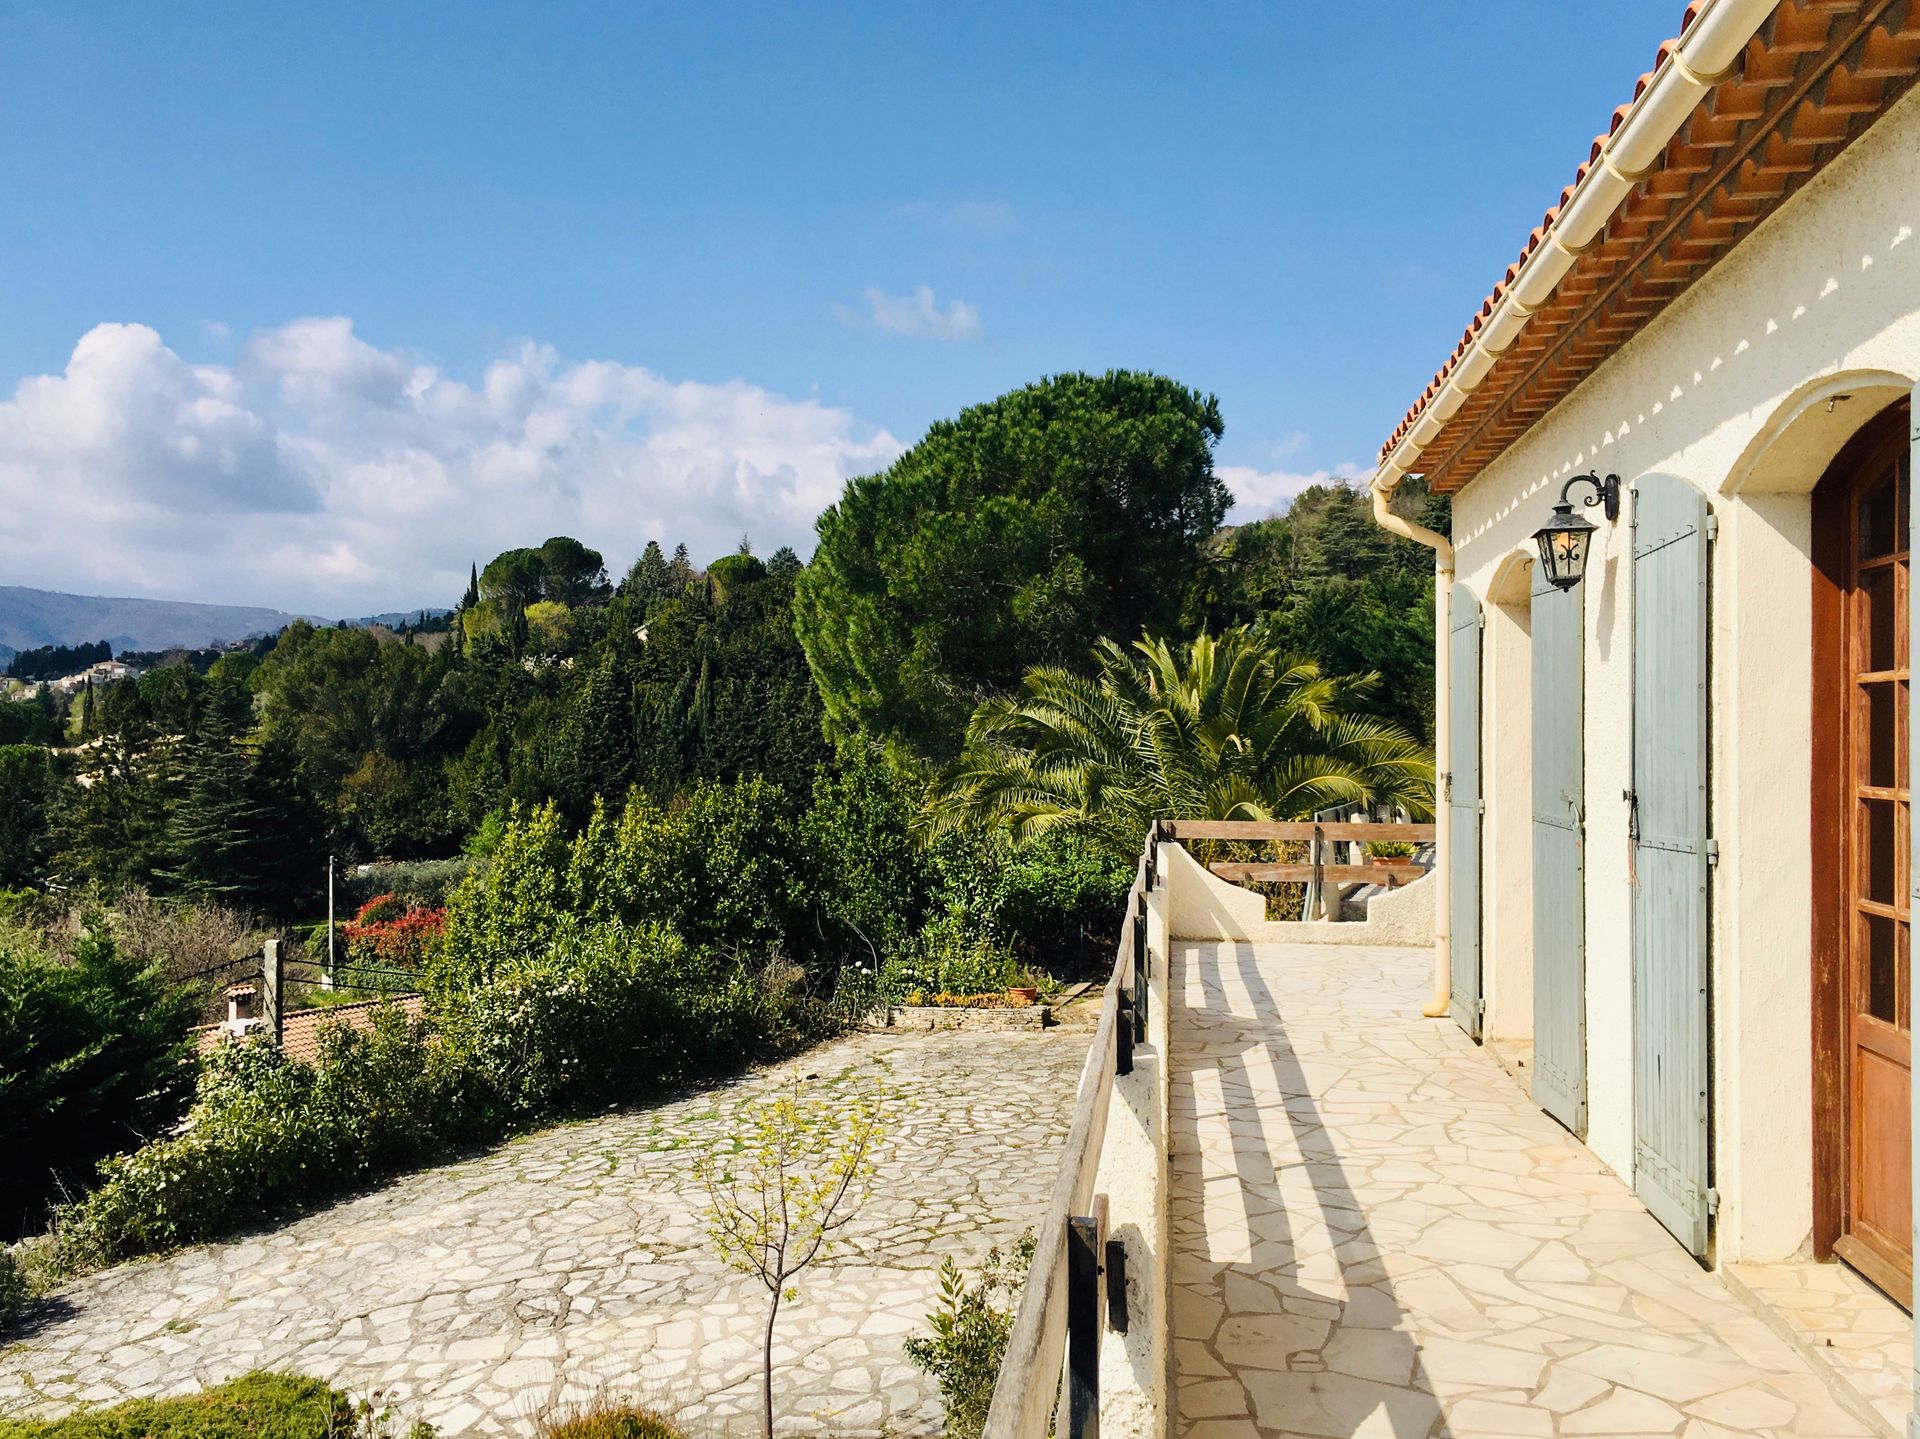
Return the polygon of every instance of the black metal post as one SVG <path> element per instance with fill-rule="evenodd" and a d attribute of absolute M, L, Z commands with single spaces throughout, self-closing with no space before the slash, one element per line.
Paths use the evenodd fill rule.
<path fill-rule="evenodd" d="M 1120 1007 L 1115 1017 L 1115 1075 L 1130 1075 L 1133 1069 L 1134 1026 L 1129 1010 L 1130 1006 L 1127 993 L 1123 989 L 1119 998 Z"/>
<path fill-rule="evenodd" d="M 1068 1221 L 1067 1326 L 1068 1439 L 1099 1439 L 1100 1260 L 1102 1247 L 1099 1221 L 1095 1217 L 1073 1216 Z"/>
<path fill-rule="evenodd" d="M 1138 900 L 1133 933 L 1134 945 L 1133 1002 L 1134 1037 L 1136 1042 L 1145 1042 L 1149 999 L 1148 969 L 1149 965 L 1147 902 L 1143 894 Z"/>

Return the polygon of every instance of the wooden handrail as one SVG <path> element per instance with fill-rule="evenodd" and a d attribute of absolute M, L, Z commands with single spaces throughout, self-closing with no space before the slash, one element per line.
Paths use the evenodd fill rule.
<path fill-rule="evenodd" d="M 1208 870 L 1218 877 L 1235 883 L 1292 882 L 1374 883 L 1393 885 L 1408 883 L 1427 872 L 1424 867 L 1412 861 L 1367 865 L 1315 865 L 1308 863 L 1255 863 L 1221 862 L 1210 865 Z"/>
<path fill-rule="evenodd" d="M 1434 842 L 1437 828 L 1431 823 L 1337 823 L 1175 820 L 1160 823 L 1160 838 L 1170 840 L 1310 841 L 1316 838 L 1329 841 Z"/>

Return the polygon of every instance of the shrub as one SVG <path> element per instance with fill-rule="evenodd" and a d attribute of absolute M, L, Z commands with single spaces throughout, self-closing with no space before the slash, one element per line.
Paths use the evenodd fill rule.
<path fill-rule="evenodd" d="M 386 892 L 375 896 L 359 906 L 351 923 L 355 925 L 368 925 L 381 923 L 395 919 L 407 912 L 408 906 L 406 901 L 392 892 Z"/>
<path fill-rule="evenodd" d="M 56 1420 L 0 1420 L 0 1439 L 349 1439 L 387 1439 L 394 1426 L 390 1411 L 376 1411 L 370 1401 L 358 1401 L 315 1378 L 256 1371 L 195 1394 L 161 1399 L 133 1399 L 105 1408 L 83 1408 Z M 407 1431 L 408 1439 L 431 1439 L 431 1427 L 417 1424 Z"/>
<path fill-rule="evenodd" d="M 457 991 L 428 991 L 453 1064 L 472 1081 L 468 1097 L 491 1122 L 508 1122 L 563 1106 L 632 1097 L 702 1060 L 712 1030 L 729 1028 L 721 1014 L 730 998 L 705 961 L 690 952 L 676 934 L 654 927 L 630 931 L 609 926 L 585 932 L 569 928 L 543 953 L 501 966 L 484 983 Z"/>
<path fill-rule="evenodd" d="M 98 1188 L 60 1213 L 61 1256 L 69 1267 L 87 1267 L 216 1237 L 237 1225 L 339 1192 L 371 1174 L 385 1172 L 444 1150 L 449 1142 L 437 1118 L 447 1105 L 453 1078 L 420 1027 L 397 1008 L 383 1008 L 366 1032 L 340 1025 L 323 1029 L 318 1057 L 311 1063 L 289 1057 L 262 1038 L 220 1047 L 207 1057 L 183 1131 L 101 1164 Z"/>
<path fill-rule="evenodd" d="M 1013 1322 L 1013 1299 L 1022 1284 L 1033 1257 L 1035 1242 L 1031 1229 L 1020 1237 L 1009 1256 L 994 1247 L 969 1282 L 949 1256 L 941 1262 L 939 1307 L 927 1317 L 932 1333 L 909 1336 L 903 1346 L 909 1360 L 938 1382 L 945 1408 L 944 1432 L 948 1439 L 980 1439 Z"/>
<path fill-rule="evenodd" d="M 597 1403 L 569 1413 L 560 1418 L 543 1420 L 539 1427 L 540 1439 L 687 1439 L 683 1431 L 659 1413 L 635 1406 L 610 1403 Z"/>
<path fill-rule="evenodd" d="M 801 837 L 816 875 L 815 900 L 836 960 L 851 955 L 858 963 L 876 967 L 883 957 L 903 952 L 925 913 L 937 874 L 927 854 L 911 839 L 910 820 L 918 802 L 918 785 L 865 746 L 843 745 L 837 765 L 822 770 L 814 780 L 811 806 L 801 823 Z"/>
<path fill-rule="evenodd" d="M 344 888 L 350 901 L 360 905 L 385 893 L 403 900 L 403 906 L 444 906 L 452 893 L 477 867 L 475 857 L 462 856 L 443 860 L 385 861 L 361 866 L 346 878 Z M 498 816 L 489 816 L 496 824 Z"/>
<path fill-rule="evenodd" d="M 364 966 L 392 969 L 421 970 L 444 932 L 447 912 L 441 908 L 408 905 L 397 897 L 387 894 L 361 907 L 354 920 L 341 927 L 348 960 Z"/>
<path fill-rule="evenodd" d="M 83 1180 L 102 1157 L 132 1147 L 176 1118 L 192 1074 L 184 1063 L 193 1002 L 153 970 L 120 953 L 111 937 L 96 930 L 82 934 L 71 961 L 59 961 L 36 947 L 23 931 L 0 931 L 0 1155 L 0 1233 L 37 1229 L 52 1195 Z"/>
<path fill-rule="evenodd" d="M 928 923 L 903 954 L 890 961 L 882 971 L 882 988 L 894 998 L 915 991 L 965 995 L 997 993 L 1027 981 L 1027 971 L 1012 946 L 978 924 L 965 910 L 956 908 Z"/>
<path fill-rule="evenodd" d="M 4 1333 L 24 1308 L 30 1298 L 31 1290 L 24 1267 L 11 1246 L 0 1245 L 0 1333 Z"/>
<path fill-rule="evenodd" d="M 141 888 L 132 888 L 119 895 L 106 919 L 118 948 L 139 964 L 157 966 L 167 975 L 209 980 L 224 966 L 237 967 L 242 960 L 257 953 L 270 933 L 257 916 L 239 908 L 210 901 L 187 901 L 156 898 Z"/>
<path fill-rule="evenodd" d="M 1133 878 L 1133 865 L 1117 863 L 1101 846 L 1081 836 L 1049 832 L 1018 850 L 975 836 L 957 836 L 938 843 L 931 856 L 939 872 L 938 899 L 949 908 L 964 908 L 984 927 L 1008 940 L 1029 963 L 1056 970 L 1090 963 L 1104 968 L 1117 938 L 1123 900 Z"/>

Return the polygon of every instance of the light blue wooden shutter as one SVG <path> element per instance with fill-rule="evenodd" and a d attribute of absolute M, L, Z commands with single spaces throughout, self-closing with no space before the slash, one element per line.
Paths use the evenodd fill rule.
<path fill-rule="evenodd" d="M 1468 1034 L 1478 1040 L 1481 1031 L 1480 854 L 1481 812 L 1480 750 L 1481 610 L 1475 597 L 1462 586 L 1454 587 L 1451 599 L 1448 802 L 1450 822 L 1449 878 L 1451 910 L 1450 1013 Z"/>
<path fill-rule="evenodd" d="M 1658 475 L 1641 478 L 1633 487 L 1633 789 L 1632 794 L 1635 1189 L 1650 1211 L 1695 1255 L 1706 1254 L 1709 1191 L 1708 748 L 1708 507 L 1703 493 L 1681 480 Z"/>
<path fill-rule="evenodd" d="M 1532 678 L 1532 813 L 1534 998 L 1534 1100 L 1576 1135 L 1586 1130 L 1584 938 L 1583 773 L 1584 635 L 1581 586 L 1564 592 L 1543 583 L 1537 564 L 1531 606 Z"/>

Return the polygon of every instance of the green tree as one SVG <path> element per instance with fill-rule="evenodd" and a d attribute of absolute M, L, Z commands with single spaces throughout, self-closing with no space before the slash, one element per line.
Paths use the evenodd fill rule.
<path fill-rule="evenodd" d="M 797 1297 L 790 1281 L 828 1255 L 835 1240 L 856 1215 L 872 1186 L 875 1153 L 885 1138 L 878 1100 L 865 1094 L 803 1097 L 794 1085 L 769 1098 L 741 1106 L 728 1145 L 695 1159 L 692 1171 L 708 1193 L 703 1216 L 716 1251 L 730 1266 L 759 1280 L 771 1295 L 762 1351 L 762 1439 L 773 1439 L 773 1343 L 781 1303 Z"/>
<path fill-rule="evenodd" d="M 1292 820 L 1337 803 L 1397 802 L 1424 814 L 1432 805 L 1433 768 L 1430 756 L 1397 725 L 1353 713 L 1354 696 L 1367 682 L 1325 677 L 1311 661 L 1294 660 L 1263 646 L 1243 629 L 1217 637 L 1203 634 L 1179 648 L 1148 636 L 1127 649 L 1106 639 L 1097 648 L 1098 675 L 1090 679 L 1054 666 L 1030 670 L 1019 695 L 987 701 L 974 713 L 963 754 L 943 772 L 927 804 L 924 823 L 935 833 L 972 827 L 1004 832 L 1016 845 L 1059 830 L 1099 839 L 1116 857 L 1136 852 L 1148 823 L 1157 818 Z"/>
<path fill-rule="evenodd" d="M 1031 663 L 1078 666 L 1098 636 L 1172 627 L 1206 543 L 1226 514 L 1231 497 L 1212 468 L 1213 447 L 1223 430 L 1217 401 L 1154 374 L 1119 371 L 1054 376 L 937 424 L 884 474 L 855 480 L 818 522 L 819 548 L 795 588 L 797 629 L 835 734 L 867 732 L 923 755 L 946 759 L 957 749 L 969 715 L 984 698 L 1013 691 Z"/>
<path fill-rule="evenodd" d="M 252 895 L 258 879 L 256 860 L 268 837 L 263 831 L 265 812 L 253 793 L 251 757 L 235 739 L 230 716 L 212 697 L 182 751 L 183 778 L 180 793 L 168 820 L 167 843 L 171 861 L 163 876 L 170 889 L 198 898 L 228 899 Z"/>
<path fill-rule="evenodd" d="M 53 813 L 59 788 L 50 750 L 38 745 L 0 744 L 0 794 L 6 801 L 0 804 L 0 889 L 34 884 L 44 877 L 51 850 Z"/>
<path fill-rule="evenodd" d="M 185 1035 L 196 1005 L 191 995 L 170 988 L 158 973 L 118 954 L 109 936 L 94 930 L 83 935 L 70 962 L 50 957 L 18 931 L 0 931 L 0 1154 L 0 1235 L 37 1231 L 49 1201 L 64 1187 L 84 1185 L 99 1158 L 137 1145 L 175 1119 L 191 1083 Z"/>
<path fill-rule="evenodd" d="M 606 599 L 610 589 L 602 554 L 569 536 L 554 536 L 545 541 L 538 551 L 543 568 L 541 597 L 571 609 Z"/>
<path fill-rule="evenodd" d="M 630 568 L 621 588 L 624 594 L 635 601 L 643 618 L 648 607 L 656 600 L 667 597 L 671 588 L 671 567 L 658 542 L 650 540 L 641 555 Z"/>

